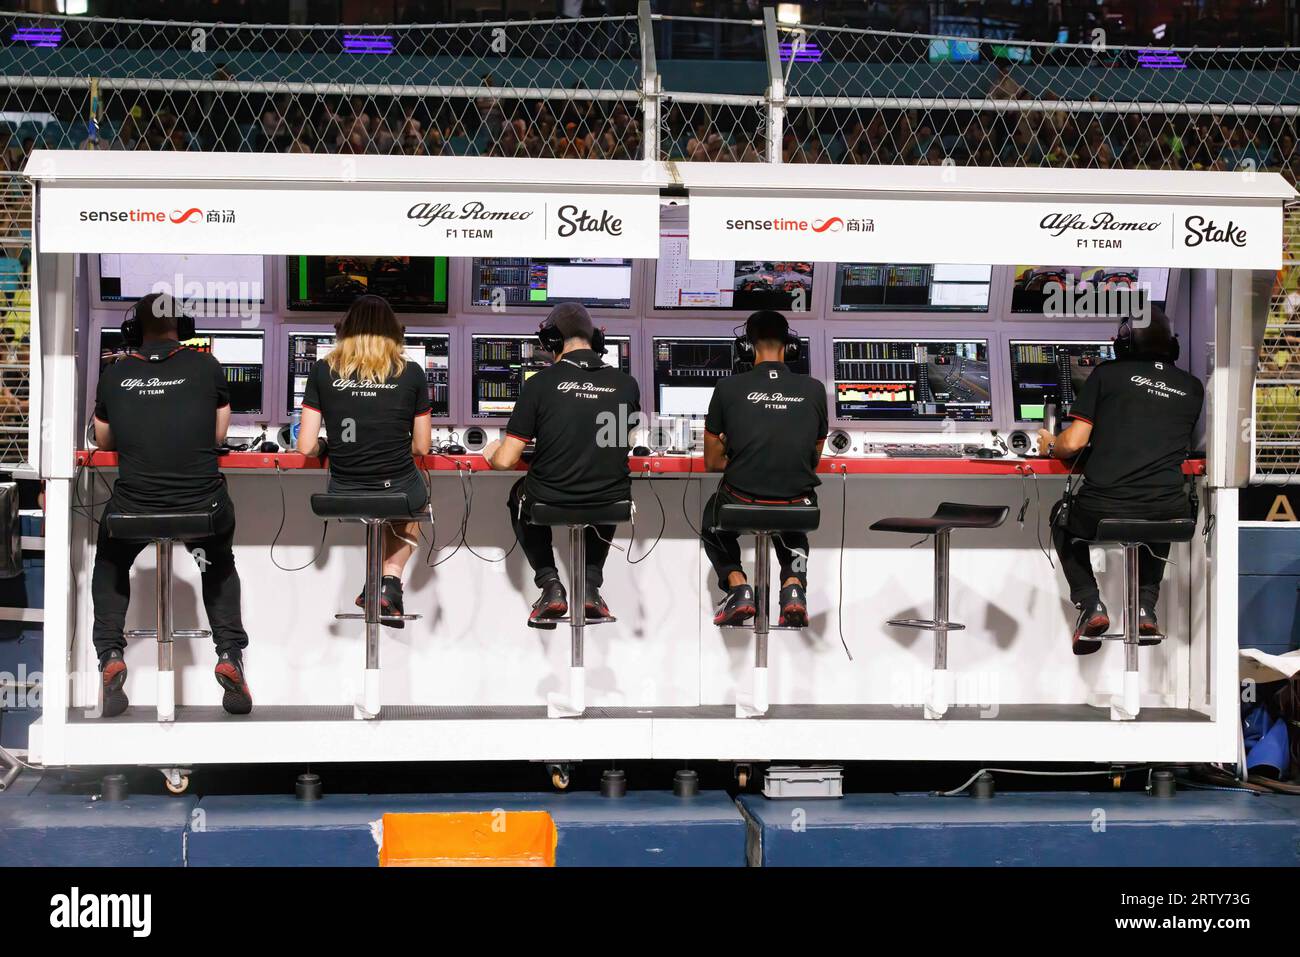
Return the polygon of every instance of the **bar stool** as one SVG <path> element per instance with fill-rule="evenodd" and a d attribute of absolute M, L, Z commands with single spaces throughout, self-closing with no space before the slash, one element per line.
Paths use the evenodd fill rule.
<path fill-rule="evenodd" d="M 394 492 L 313 493 L 310 502 L 313 513 L 322 519 L 361 522 L 366 528 L 366 573 L 362 613 L 337 613 L 335 620 L 359 620 L 365 623 L 366 645 L 366 663 L 362 698 L 354 704 L 354 719 L 373 719 L 381 716 L 382 688 L 379 660 L 380 622 L 420 620 L 420 615 L 382 615 L 380 597 L 382 578 L 384 527 L 391 522 L 419 519 L 420 515 L 411 513 L 406 495 Z"/>
<path fill-rule="evenodd" d="M 755 614 L 752 625 L 727 626 L 754 631 L 755 649 L 752 693 L 737 692 L 735 716 L 740 718 L 761 716 L 767 712 L 769 705 L 768 642 L 770 630 L 793 631 L 803 630 L 790 626 L 771 625 L 769 611 L 771 538 L 783 532 L 813 532 L 819 527 L 820 513 L 817 505 L 790 504 L 770 505 L 727 503 L 717 508 L 714 529 L 755 535 Z"/>
<path fill-rule="evenodd" d="M 1092 542 L 1099 545 L 1121 545 L 1124 551 L 1125 599 L 1123 615 L 1123 632 L 1101 635 L 1100 640 L 1119 640 L 1125 644 L 1125 668 L 1121 693 L 1108 696 L 1111 720 L 1132 720 L 1138 717 L 1140 709 L 1139 665 L 1138 646 L 1160 644 L 1165 635 L 1140 635 L 1138 622 L 1140 597 L 1139 560 L 1141 548 L 1154 543 L 1178 543 L 1190 541 L 1195 536 L 1196 520 L 1191 518 L 1165 520 L 1105 519 L 1099 521 Z"/>
<path fill-rule="evenodd" d="M 173 629 L 172 591 L 173 578 L 172 547 L 175 541 L 187 542 L 210 538 L 213 534 L 213 517 L 211 512 L 183 513 L 115 513 L 107 513 L 103 519 L 109 537 L 115 540 L 132 543 L 149 542 L 155 545 L 157 570 L 155 606 L 156 610 L 156 627 L 152 629 L 138 629 L 125 631 L 126 638 L 155 638 L 158 648 L 157 685 L 157 721 L 172 722 L 175 716 L 175 687 L 173 645 L 174 639 L 211 638 L 211 631 L 195 629 Z"/>
<path fill-rule="evenodd" d="M 887 621 L 890 625 L 934 632 L 934 662 L 928 699 L 924 704 L 924 716 L 928 719 L 940 719 L 949 709 L 953 694 L 953 679 L 947 668 L 947 633 L 966 629 L 964 624 L 949 621 L 949 542 L 951 531 L 958 528 L 991 529 L 1002 525 L 1010 510 L 1005 506 L 990 506 L 942 502 L 931 517 L 890 517 L 881 519 L 870 525 L 870 530 L 934 536 L 934 617 L 930 619 L 897 619 Z"/>
<path fill-rule="evenodd" d="M 569 612 L 567 616 L 547 620 L 553 622 L 568 622 L 570 626 L 571 648 L 568 695 L 552 692 L 547 694 L 547 713 L 550 718 L 581 717 L 585 710 L 584 638 L 586 626 L 616 622 L 612 616 L 588 623 L 586 617 L 585 530 L 588 525 L 615 525 L 629 520 L 632 514 L 632 501 L 625 500 L 599 506 L 559 506 L 536 502 L 531 505 L 528 518 L 530 524 L 553 527 L 567 526 L 569 541 L 569 575 L 568 596 Z"/>

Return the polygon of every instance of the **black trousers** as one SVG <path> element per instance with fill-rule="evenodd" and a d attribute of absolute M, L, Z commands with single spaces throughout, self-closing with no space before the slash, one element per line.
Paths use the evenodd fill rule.
<path fill-rule="evenodd" d="M 1079 493 L 1071 503 L 1065 522 L 1056 521 L 1062 501 L 1052 509 L 1052 539 L 1070 589 L 1070 600 L 1077 605 L 1099 600 L 1099 590 L 1089 555 L 1089 541 L 1095 537 L 1100 519 L 1120 517 L 1114 510 L 1089 500 L 1085 493 Z M 1139 594 L 1142 607 L 1152 609 L 1157 602 L 1170 548 L 1169 543 L 1154 543 L 1139 550 Z M 1193 516 L 1193 510 L 1185 497 L 1164 506 L 1152 507 L 1133 517 L 1158 520 Z"/>
<path fill-rule="evenodd" d="M 235 508 L 224 488 L 213 501 L 215 534 L 209 538 L 186 543 L 186 548 L 200 560 L 202 596 L 217 652 L 240 652 L 249 642 L 241 618 L 241 584 L 235 565 L 232 545 L 235 528 Z M 119 541 L 108 536 L 106 525 L 100 522 L 91 585 L 94 610 L 93 640 L 97 655 L 101 658 L 111 651 L 124 649 L 126 644 L 123 633 L 130 596 L 130 570 L 136 558 L 150 543 Z M 113 498 L 109 500 L 104 514 L 120 509 Z"/>
<path fill-rule="evenodd" d="M 539 587 L 560 578 L 554 555 L 552 528 L 548 526 L 534 525 L 529 522 L 532 502 L 524 493 L 524 479 L 520 479 L 512 488 L 508 499 L 511 521 L 515 534 L 534 573 L 535 584 Z M 585 528 L 586 583 L 598 589 L 603 583 L 603 570 L 616 529 L 616 525 L 598 525 Z"/>
<path fill-rule="evenodd" d="M 728 589 L 728 577 L 733 572 L 744 572 L 741 562 L 741 551 L 738 532 L 715 530 L 718 508 L 725 504 L 748 504 L 724 485 L 719 485 L 718 490 L 707 500 L 703 511 L 701 529 L 702 544 L 718 578 L 719 588 L 725 593 Z M 771 536 L 780 570 L 778 584 L 792 577 L 797 578 L 803 587 L 807 587 L 807 561 L 809 553 L 809 538 L 804 532 L 784 532 Z M 806 497 L 810 504 L 816 504 L 816 496 L 811 491 Z"/>

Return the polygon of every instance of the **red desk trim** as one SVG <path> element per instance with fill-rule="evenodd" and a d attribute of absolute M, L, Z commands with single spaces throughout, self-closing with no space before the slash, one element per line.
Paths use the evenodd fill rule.
<path fill-rule="evenodd" d="M 1002 476 L 1036 475 L 1063 476 L 1069 473 L 1069 465 L 1058 460 L 1009 458 L 995 459 L 892 458 L 845 458 L 825 457 L 817 468 L 820 474 L 875 475 L 947 475 Z M 323 469 L 324 465 L 320 460 L 293 453 L 234 452 L 219 457 L 220 468 L 227 470 L 269 469 L 296 470 Z M 704 471 L 702 456 L 651 456 L 630 458 L 629 463 L 633 475 L 651 475 L 710 474 Z M 481 455 L 428 455 L 418 461 L 420 469 L 436 472 L 491 471 Z M 77 464 L 108 468 L 117 467 L 117 456 L 115 452 L 77 451 Z M 1184 463 L 1184 474 L 1197 476 L 1205 474 L 1205 460 L 1193 459 Z M 521 463 L 519 471 L 527 470 Z"/>

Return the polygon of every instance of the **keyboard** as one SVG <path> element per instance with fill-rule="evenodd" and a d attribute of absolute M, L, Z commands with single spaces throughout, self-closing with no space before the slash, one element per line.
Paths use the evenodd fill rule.
<path fill-rule="evenodd" d="M 887 457 L 910 458 L 958 458 L 975 457 L 979 447 L 975 445 L 950 443 L 869 443 L 866 454 L 883 455 Z"/>

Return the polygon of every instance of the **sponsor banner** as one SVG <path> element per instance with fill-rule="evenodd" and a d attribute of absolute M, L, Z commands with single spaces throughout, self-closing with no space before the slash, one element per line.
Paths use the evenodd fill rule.
<path fill-rule="evenodd" d="M 305 255 L 348 253 L 371 255 L 543 256 L 657 258 L 659 194 L 500 192 L 453 192 L 434 190 L 138 189 L 43 186 L 40 193 L 40 243 L 44 252 L 201 253 L 243 253 Z"/>
<path fill-rule="evenodd" d="M 1031 262 L 1084 262 L 1098 266 L 1162 266 L 1196 268 L 1277 269 L 1282 265 L 1282 205 L 1083 204 L 1067 202 L 1006 202 L 928 199 L 916 201 L 815 197 L 775 197 L 692 194 L 689 205 L 689 255 L 694 259 L 787 259 L 835 261 L 1017 264 Z"/>

